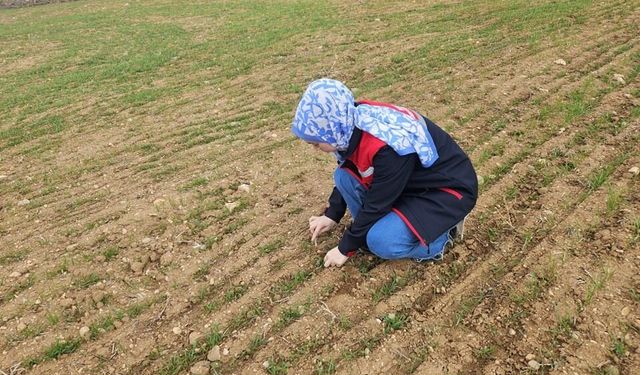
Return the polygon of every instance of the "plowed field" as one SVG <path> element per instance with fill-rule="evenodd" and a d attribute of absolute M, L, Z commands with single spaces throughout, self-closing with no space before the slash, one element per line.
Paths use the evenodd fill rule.
<path fill-rule="evenodd" d="M 187 374 L 203 367 L 202 374 L 640 374 L 640 1 L 594 1 L 247 1 L 225 2 L 162 0 L 97 1 L 85 0 L 0 11 L 0 374 Z M 467 221 L 465 236 L 439 262 L 383 261 L 361 253 L 340 269 L 323 269 L 323 254 L 336 245 L 347 222 L 315 244 L 309 238 L 307 217 L 321 213 L 331 189 L 335 161 L 294 138 L 288 129 L 297 102 L 307 83 L 324 75 L 344 81 L 359 98 L 391 102 L 418 110 L 450 132 L 472 159 L 480 178 L 480 200 Z"/>

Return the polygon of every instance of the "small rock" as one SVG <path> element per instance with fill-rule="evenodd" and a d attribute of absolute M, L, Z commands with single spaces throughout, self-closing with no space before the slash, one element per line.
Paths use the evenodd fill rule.
<path fill-rule="evenodd" d="M 77 242 L 76 244 L 72 244 L 67 246 L 66 249 L 67 251 L 71 251 L 78 247 L 78 246 Z"/>
<path fill-rule="evenodd" d="M 210 370 L 210 363 L 207 361 L 199 361 L 194 364 L 190 369 L 190 373 L 193 375 L 208 375 Z"/>
<path fill-rule="evenodd" d="M 147 244 L 151 242 L 152 240 L 151 238 L 147 237 L 144 238 L 140 241 L 144 244 Z"/>
<path fill-rule="evenodd" d="M 537 357 L 533 354 L 527 354 L 526 357 L 525 357 L 527 361 L 529 361 L 534 359 Z"/>
<path fill-rule="evenodd" d="M 27 325 L 25 323 L 21 322 L 19 322 L 16 328 L 18 332 L 20 332 L 24 331 L 27 327 Z"/>
<path fill-rule="evenodd" d="M 97 304 L 97 303 L 102 302 L 105 297 L 106 296 L 104 292 L 99 290 L 93 292 L 91 297 L 92 297 L 93 302 Z"/>
<path fill-rule="evenodd" d="M 563 59 L 558 59 L 554 61 L 555 64 L 565 66 L 567 65 L 567 62 Z"/>
<path fill-rule="evenodd" d="M 21 276 L 21 273 L 17 271 L 12 272 L 9 276 L 11 278 L 17 278 Z"/>
<path fill-rule="evenodd" d="M 605 370 L 605 374 L 610 375 L 619 375 L 620 373 L 619 369 L 616 366 L 610 365 L 608 366 L 607 366 Z"/>
<path fill-rule="evenodd" d="M 394 313 L 391 313 L 387 315 L 388 319 L 392 320 L 396 318 L 394 317 L 396 317 Z"/>
<path fill-rule="evenodd" d="M 203 336 L 203 334 L 197 331 L 194 331 L 189 334 L 189 341 L 190 345 L 196 345 L 202 340 Z"/>
<path fill-rule="evenodd" d="M 114 324 L 114 326 L 116 329 L 122 327 L 123 323 L 121 321 L 117 320 L 115 320 L 113 324 Z"/>
<path fill-rule="evenodd" d="M 0 175 L 0 180 L 3 180 L 8 178 L 8 176 L 6 175 Z"/>
<path fill-rule="evenodd" d="M 149 255 L 149 261 L 154 262 L 158 260 L 159 259 L 159 255 L 155 252 L 151 252 Z"/>
<path fill-rule="evenodd" d="M 243 184 L 239 185 L 237 190 L 241 192 L 249 193 L 251 189 L 250 185 L 246 184 Z"/>
<path fill-rule="evenodd" d="M 509 330 L 509 335 L 514 336 L 516 335 L 516 331 L 512 328 L 510 329 Z"/>
<path fill-rule="evenodd" d="M 633 167 L 628 170 L 628 172 L 629 172 L 635 176 L 638 176 L 640 173 L 640 168 L 638 167 Z"/>
<path fill-rule="evenodd" d="M 180 335 L 182 331 L 181 328 L 176 326 L 172 330 L 173 333 L 177 335 Z"/>
<path fill-rule="evenodd" d="M 239 205 L 239 203 L 237 202 L 232 202 L 228 203 L 225 203 L 225 206 L 230 213 L 232 213 Z"/>
<path fill-rule="evenodd" d="M 142 262 L 132 262 L 130 265 L 131 270 L 135 273 L 138 274 L 142 274 L 145 264 Z"/>
<path fill-rule="evenodd" d="M 541 364 L 538 362 L 534 360 L 530 360 L 529 362 L 528 360 L 528 366 L 534 370 L 538 371 L 541 367 Z"/>
<path fill-rule="evenodd" d="M 140 259 L 140 263 L 141 261 L 145 266 L 149 263 L 150 259 L 149 255 L 147 254 L 143 255 Z"/>
<path fill-rule="evenodd" d="M 30 200 L 26 199 L 22 199 L 24 200 L 20 200 L 17 204 L 19 206 L 24 206 L 29 204 L 30 202 Z"/>
<path fill-rule="evenodd" d="M 483 185 L 485 180 L 483 176 L 479 175 L 477 175 L 478 184 L 481 185 Z"/>
<path fill-rule="evenodd" d="M 624 318 L 625 317 L 630 313 L 630 307 L 627 306 L 625 307 L 621 310 L 621 314 Z"/>
<path fill-rule="evenodd" d="M 74 305 L 74 300 L 70 298 L 64 298 L 59 301 L 59 305 L 63 307 L 64 308 L 68 308 Z"/>
<path fill-rule="evenodd" d="M 225 356 L 229 355 L 229 350 L 228 348 L 224 348 L 223 351 L 222 355 L 223 354 Z"/>
<path fill-rule="evenodd" d="M 173 259 L 173 257 L 171 253 L 169 252 L 165 253 L 160 257 L 160 262 L 161 266 L 166 266 L 172 263 Z"/>
<path fill-rule="evenodd" d="M 79 331 L 80 335 L 82 338 L 86 338 L 89 334 L 90 332 L 90 328 L 86 326 L 83 326 Z"/>
<path fill-rule="evenodd" d="M 267 367 L 268 369 L 270 365 L 269 361 L 264 361 L 262 364 L 263 368 L 267 369 Z"/>
<path fill-rule="evenodd" d="M 111 353 L 109 349 L 105 347 L 101 347 L 97 349 L 95 353 L 96 355 L 97 356 L 105 359 L 110 357 L 111 355 Z"/>
<path fill-rule="evenodd" d="M 633 97 L 632 95 L 628 93 L 624 93 L 623 96 L 628 99 L 632 99 Z"/>
<path fill-rule="evenodd" d="M 615 80 L 619 83 L 623 85 L 627 84 L 626 83 L 623 75 L 619 74 L 614 74 L 613 76 L 614 80 Z"/>
<path fill-rule="evenodd" d="M 207 357 L 207 359 L 212 362 L 219 361 L 220 361 L 221 357 L 220 348 L 218 345 L 216 345 L 212 347 L 212 349 L 208 352 Z"/>
<path fill-rule="evenodd" d="M 165 200 L 161 198 L 157 198 L 159 199 L 154 200 L 153 204 L 154 206 L 158 206 L 162 205 L 165 201 Z"/>
<path fill-rule="evenodd" d="M 98 262 L 102 263 L 106 261 L 106 257 L 103 255 L 100 255 L 96 256 L 95 260 Z"/>

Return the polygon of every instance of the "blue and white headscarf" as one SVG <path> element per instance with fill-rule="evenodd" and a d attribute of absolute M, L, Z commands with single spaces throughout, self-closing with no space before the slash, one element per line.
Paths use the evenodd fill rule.
<path fill-rule="evenodd" d="M 297 137 L 308 142 L 327 143 L 335 147 L 340 151 L 346 151 L 355 126 L 383 141 L 401 155 L 417 153 L 423 166 L 430 167 L 439 157 L 432 138 L 428 131 L 423 118 L 411 110 L 393 105 L 365 101 L 356 107 L 353 95 L 349 89 L 341 82 L 329 79 L 321 79 L 311 83 L 305 92 L 297 107 L 291 130 Z M 336 153 L 336 157 L 340 160 L 340 156 Z"/>

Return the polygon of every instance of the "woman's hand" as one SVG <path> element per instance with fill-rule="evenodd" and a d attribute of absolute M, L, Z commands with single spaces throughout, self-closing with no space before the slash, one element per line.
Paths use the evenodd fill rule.
<path fill-rule="evenodd" d="M 309 229 L 311 233 L 311 241 L 315 243 L 317 236 L 330 230 L 337 224 L 336 222 L 326 216 L 312 216 L 309 220 Z"/>
<path fill-rule="evenodd" d="M 325 254 L 324 261 L 324 267 L 328 267 L 333 266 L 341 267 L 349 258 L 341 253 L 338 249 L 338 247 L 335 247 Z"/>

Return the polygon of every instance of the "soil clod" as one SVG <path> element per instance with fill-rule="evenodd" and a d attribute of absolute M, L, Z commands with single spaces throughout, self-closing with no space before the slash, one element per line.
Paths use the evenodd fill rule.
<path fill-rule="evenodd" d="M 200 361 L 194 364 L 190 369 L 190 373 L 193 375 L 208 375 L 210 370 L 210 363 L 207 361 Z"/>
<path fill-rule="evenodd" d="M 218 345 L 216 345 L 212 347 L 212 349 L 208 352 L 207 357 L 207 359 L 212 362 L 219 361 L 220 361 L 221 357 L 220 348 Z"/>

